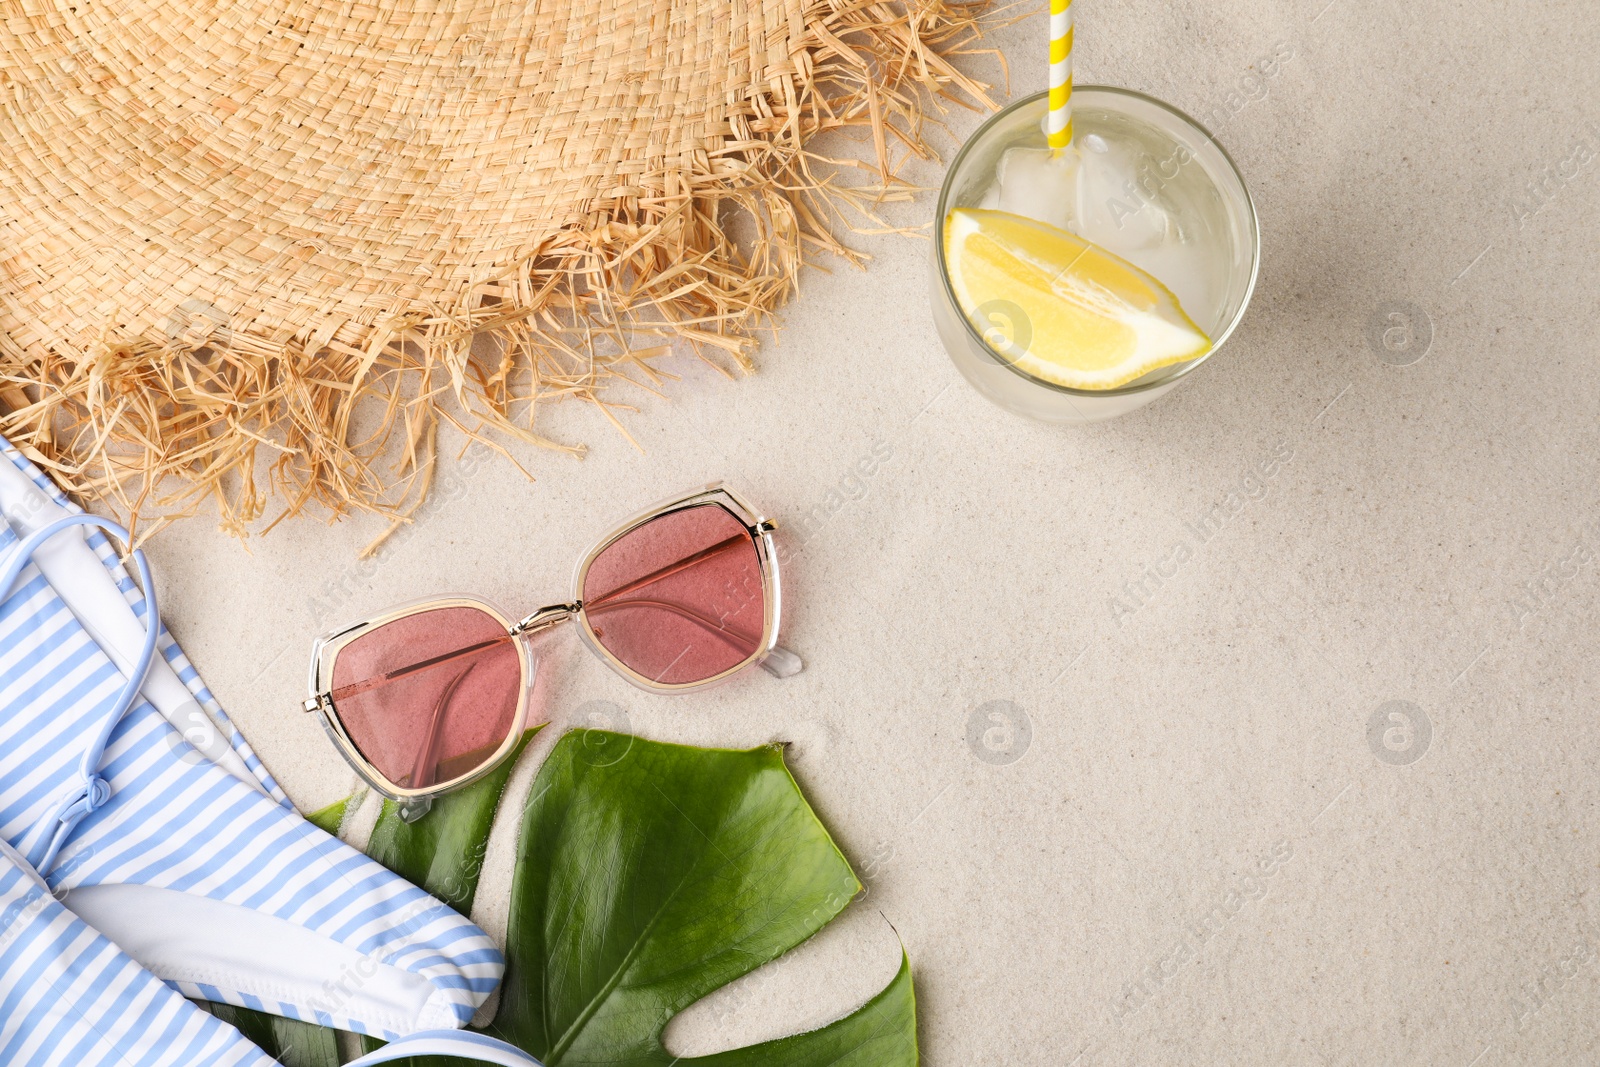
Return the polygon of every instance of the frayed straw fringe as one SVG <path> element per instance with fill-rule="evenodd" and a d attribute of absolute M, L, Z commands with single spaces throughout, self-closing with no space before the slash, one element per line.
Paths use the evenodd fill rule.
<path fill-rule="evenodd" d="M 380 327 L 350 325 L 329 339 L 266 337 L 208 318 L 205 307 L 162 335 L 124 336 L 108 326 L 93 345 L 71 353 L 0 337 L 0 431 L 87 504 L 109 507 L 142 526 L 143 536 L 213 500 L 223 529 L 243 537 L 278 495 L 271 526 L 316 504 L 336 516 L 358 510 L 388 515 L 393 532 L 420 506 L 431 483 L 440 421 L 512 458 L 495 435 L 578 456 L 583 449 L 546 439 L 532 429 L 537 406 L 567 396 L 592 402 L 624 433 L 610 387 L 625 383 L 657 393 L 668 376 L 651 363 L 680 343 L 722 372 L 749 372 L 755 334 L 771 327 L 773 310 L 794 291 L 801 266 L 821 253 L 860 260 L 835 234 L 878 224 L 875 205 L 909 198 L 914 188 L 897 177 L 894 157 L 933 158 L 924 135 L 927 104 L 993 107 L 986 85 L 958 71 L 951 58 L 975 53 L 982 2 L 808 4 L 804 48 L 793 54 L 793 68 L 732 110 L 721 145 L 676 179 L 677 195 L 627 200 L 561 230 L 501 278 L 452 293 L 449 301 L 418 304 Z M 823 157 L 806 146 L 817 134 L 853 128 L 866 130 L 874 147 L 867 161 Z M 730 212 L 744 216 L 754 236 L 737 241 L 724 230 Z M 841 181 L 853 169 L 866 180 Z"/>

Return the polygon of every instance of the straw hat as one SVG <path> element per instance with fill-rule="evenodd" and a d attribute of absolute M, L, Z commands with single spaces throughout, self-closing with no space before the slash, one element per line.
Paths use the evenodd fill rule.
<path fill-rule="evenodd" d="M 263 512 L 256 468 L 268 458 L 291 511 L 306 502 L 395 509 L 425 490 L 433 430 L 442 416 L 475 433 L 487 424 L 539 441 L 517 399 L 574 393 L 592 398 L 609 376 L 644 381 L 660 345 L 683 338 L 747 365 L 748 330 L 788 292 L 806 240 L 833 248 L 804 139 L 823 129 L 863 123 L 877 144 L 872 179 L 892 186 L 890 140 L 920 149 L 918 90 L 975 90 L 940 54 L 972 27 L 967 6 L 856 5 L 838 0 L 386 0 L 385 4 L 325 0 L 0 0 L 0 372 L 8 381 L 0 430 L 51 460 L 84 493 L 166 513 L 211 492 L 235 529 Z M 732 201 L 754 216 L 756 239 L 739 247 L 724 236 L 717 211 Z M 360 399 L 387 398 L 370 441 L 352 431 Z M 372 467 L 398 441 L 403 482 Z M 503 343 L 472 356 L 473 333 L 498 327 Z"/>

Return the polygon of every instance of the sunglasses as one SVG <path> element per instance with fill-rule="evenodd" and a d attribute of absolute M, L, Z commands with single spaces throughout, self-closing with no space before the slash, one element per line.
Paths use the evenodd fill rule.
<path fill-rule="evenodd" d="M 515 623 L 486 601 L 466 596 L 416 601 L 325 635 L 314 642 L 305 712 L 315 712 L 340 752 L 370 786 L 399 805 L 401 816 L 410 822 L 428 811 L 432 797 L 469 785 L 507 758 L 526 727 L 535 673 L 532 637 L 569 620 L 592 651 L 631 683 L 654 693 L 678 693 L 710 686 L 758 664 L 780 678 L 802 670 L 798 655 L 777 646 L 780 600 L 774 526 L 726 486 L 715 485 L 649 509 L 615 529 L 579 560 L 571 602 L 543 607 Z"/>

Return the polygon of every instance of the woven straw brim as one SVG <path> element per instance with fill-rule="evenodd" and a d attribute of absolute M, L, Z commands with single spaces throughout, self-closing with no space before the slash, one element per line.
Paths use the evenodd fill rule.
<path fill-rule="evenodd" d="M 424 494 L 440 419 L 478 435 L 489 429 L 559 448 L 534 432 L 535 402 L 572 394 L 596 400 L 610 378 L 652 384 L 651 358 L 675 341 L 745 368 L 752 332 L 787 294 L 808 251 L 838 250 L 830 209 L 903 193 L 893 174 L 896 152 L 926 154 L 920 123 L 928 93 L 988 100 L 948 59 L 971 38 L 976 5 L 904 5 L 777 0 L 573 0 L 353 3 L 327 0 L 0 0 L 0 388 L 1 430 L 51 466 L 81 495 L 151 516 L 181 513 L 214 496 L 225 526 L 240 532 L 265 513 L 264 465 L 290 514 L 308 503 L 405 513 Z M 871 130 L 874 151 L 865 186 L 840 183 L 804 145 L 819 132 L 856 124 Z M 729 209 L 746 215 L 753 236 L 735 243 L 723 228 Z M 472 345 L 488 329 L 498 343 Z"/>

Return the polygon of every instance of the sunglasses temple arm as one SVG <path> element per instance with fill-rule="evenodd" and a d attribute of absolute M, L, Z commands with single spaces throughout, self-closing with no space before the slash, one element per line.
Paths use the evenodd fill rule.
<path fill-rule="evenodd" d="M 716 623 L 681 605 L 666 601 L 650 599 L 636 599 L 630 601 L 603 603 L 598 606 L 589 606 L 590 615 L 599 615 L 607 611 L 631 607 L 648 606 L 668 611 L 696 624 L 709 633 L 737 646 L 737 642 L 731 632 Z M 797 654 L 780 646 L 774 646 L 760 664 L 775 677 L 784 678 L 793 676 L 803 670 L 803 662 Z"/>
<path fill-rule="evenodd" d="M 613 601 L 618 601 L 637 590 L 678 573 L 716 555 L 750 544 L 749 538 L 742 534 L 727 539 L 667 566 L 656 570 L 627 583 L 589 602 L 591 608 L 597 608 Z"/>
<path fill-rule="evenodd" d="M 449 683 L 439 698 L 430 718 L 426 732 L 415 758 L 410 778 L 410 788 L 424 789 L 434 785 L 440 754 L 442 731 L 454 693 L 478 664 L 474 663 Z"/>

